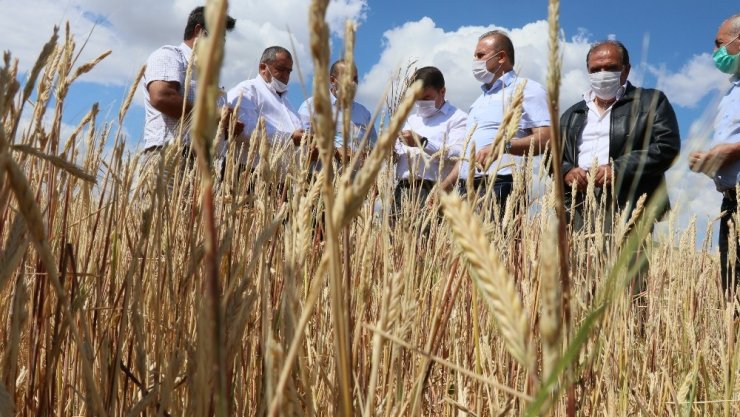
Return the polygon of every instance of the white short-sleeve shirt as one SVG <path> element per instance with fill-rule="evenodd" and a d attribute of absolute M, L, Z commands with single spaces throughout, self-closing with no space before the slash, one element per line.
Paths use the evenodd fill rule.
<path fill-rule="evenodd" d="M 516 72 L 512 70 L 504 74 L 489 87 L 481 86 L 482 93 L 471 106 L 467 123 L 467 130 L 472 131 L 475 126 L 470 142 L 475 143 L 476 152 L 493 143 L 505 114 L 510 104 L 517 86 L 525 81 L 522 114 L 518 130 L 514 137 L 519 138 L 530 135 L 533 128 L 550 126 L 550 118 L 546 91 L 540 84 L 532 80 L 519 77 Z M 512 169 L 508 166 L 512 164 L 518 166 L 523 164 L 524 158 L 519 156 L 505 154 L 492 164 L 487 172 L 482 172 L 476 168 L 474 173 L 475 177 L 485 176 L 499 167 L 505 167 L 498 170 L 497 175 L 511 175 Z M 465 160 L 460 167 L 460 179 L 464 180 L 468 177 L 469 163 Z M 472 151 L 472 145 L 468 150 L 466 157 L 469 161 Z"/>
<path fill-rule="evenodd" d="M 148 89 L 149 84 L 154 81 L 179 82 L 179 91 L 188 101 L 193 103 L 196 89 L 196 78 L 194 68 L 192 72 L 187 95 L 185 92 L 186 76 L 189 62 L 192 55 L 192 50 L 186 43 L 182 43 L 178 46 L 166 45 L 153 52 L 147 60 L 147 66 L 141 84 L 145 99 L 145 120 L 143 136 L 144 149 L 158 146 L 162 146 L 175 139 L 180 132 L 180 120 L 165 115 L 151 105 Z M 187 144 L 190 140 L 189 127 L 187 123 L 182 127 L 183 137 L 183 142 Z"/>

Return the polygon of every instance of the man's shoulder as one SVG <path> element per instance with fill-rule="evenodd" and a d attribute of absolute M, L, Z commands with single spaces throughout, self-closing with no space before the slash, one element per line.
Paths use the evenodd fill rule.
<path fill-rule="evenodd" d="M 149 60 L 160 58 L 171 58 L 178 59 L 182 57 L 182 53 L 178 46 L 172 45 L 164 45 L 157 49 L 152 52 L 149 56 Z"/>
<path fill-rule="evenodd" d="M 233 87 L 228 91 L 233 92 L 239 92 L 243 93 L 244 92 L 256 90 L 257 85 L 256 84 L 256 80 L 254 79 L 248 79 L 240 82 Z"/>
<path fill-rule="evenodd" d="M 547 93 L 543 85 L 536 81 L 530 78 L 522 77 L 518 77 L 515 83 L 516 87 L 522 83 L 526 82 L 524 89 L 524 95 L 526 99 L 539 98 L 546 97 Z"/>
<path fill-rule="evenodd" d="M 366 107 L 362 104 L 356 101 L 353 101 L 353 103 L 354 111 L 359 113 L 365 116 L 371 116 L 371 113 L 367 107 Z"/>
<path fill-rule="evenodd" d="M 588 107 L 585 100 L 582 99 L 569 107 L 563 114 L 563 117 L 567 117 L 565 116 L 577 112 L 583 112 L 587 111 Z"/>
<path fill-rule="evenodd" d="M 446 102 L 443 108 L 450 119 L 458 119 L 467 118 L 468 114 L 464 111 L 460 109 L 452 104 L 448 102 Z"/>
<path fill-rule="evenodd" d="M 307 107 L 311 106 L 313 105 L 314 97 L 312 96 L 310 96 L 303 101 L 300 106 L 302 109 L 304 106 Z"/>
<path fill-rule="evenodd" d="M 652 100 L 656 95 L 663 98 L 667 99 L 666 94 L 661 90 L 653 88 L 640 87 L 630 84 L 627 88 L 625 92 L 625 97 L 631 97 L 629 98 L 639 97 L 645 100 Z"/>

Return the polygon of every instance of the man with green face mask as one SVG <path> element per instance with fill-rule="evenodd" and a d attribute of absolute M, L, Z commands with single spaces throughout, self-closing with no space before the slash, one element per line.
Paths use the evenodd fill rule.
<path fill-rule="evenodd" d="M 717 109 L 712 141 L 714 145 L 710 150 L 703 152 L 692 152 L 689 156 L 689 166 L 693 171 L 705 173 L 713 178 L 718 191 L 723 194 L 721 209 L 722 215 L 720 224 L 719 241 L 722 285 L 725 292 L 730 291 L 729 295 L 733 295 L 740 273 L 740 245 L 736 245 L 738 250 L 733 259 L 728 257 L 730 230 L 729 221 L 732 221 L 737 209 L 737 200 L 736 187 L 740 180 L 740 14 L 736 14 L 723 22 L 716 35 L 713 57 L 716 67 L 721 71 L 730 75 L 730 88 L 722 98 Z M 737 239 L 736 235 L 731 239 Z"/>

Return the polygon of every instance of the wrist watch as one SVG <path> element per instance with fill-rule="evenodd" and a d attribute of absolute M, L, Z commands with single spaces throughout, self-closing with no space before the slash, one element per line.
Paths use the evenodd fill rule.
<path fill-rule="evenodd" d="M 504 145 L 504 153 L 509 154 L 511 154 L 510 153 L 512 146 L 511 140 L 507 141 L 506 141 Z"/>
<path fill-rule="evenodd" d="M 420 144 L 420 145 L 423 149 L 428 143 L 428 138 L 423 136 L 419 138 Z"/>

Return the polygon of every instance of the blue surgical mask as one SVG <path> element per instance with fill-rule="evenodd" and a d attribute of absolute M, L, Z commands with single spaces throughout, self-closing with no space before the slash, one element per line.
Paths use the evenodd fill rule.
<path fill-rule="evenodd" d="M 738 39 L 738 35 L 730 41 L 726 43 L 713 53 L 713 59 L 717 68 L 721 71 L 728 74 L 734 74 L 738 73 L 740 61 L 740 53 L 732 55 L 727 52 L 727 45 L 728 45 Z"/>

